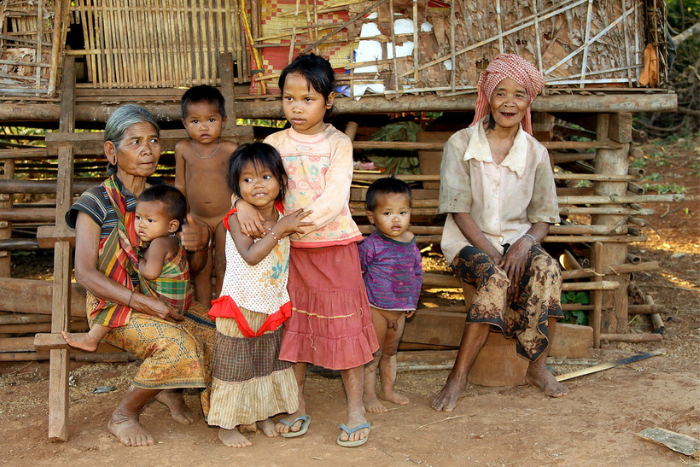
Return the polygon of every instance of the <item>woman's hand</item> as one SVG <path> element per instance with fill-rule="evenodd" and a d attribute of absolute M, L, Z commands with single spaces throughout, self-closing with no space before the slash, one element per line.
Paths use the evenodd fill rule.
<path fill-rule="evenodd" d="M 507 299 L 509 303 L 517 299 L 520 291 L 519 283 L 524 275 L 529 253 L 531 248 L 536 243 L 528 236 L 524 236 L 519 239 L 509 248 L 504 256 L 502 256 L 498 264 L 506 273 L 510 281 L 510 285 L 507 292 Z"/>
<path fill-rule="evenodd" d="M 134 292 L 130 300 L 130 306 L 136 311 L 171 322 L 180 322 L 185 319 L 169 304 L 157 297 L 153 296 L 147 296 L 138 292 Z"/>
<path fill-rule="evenodd" d="M 238 220 L 241 226 L 241 230 L 244 235 L 255 238 L 260 238 L 264 236 L 266 232 L 264 225 L 265 220 L 261 213 L 254 207 L 242 199 L 238 199 L 236 203 L 237 215 Z"/>

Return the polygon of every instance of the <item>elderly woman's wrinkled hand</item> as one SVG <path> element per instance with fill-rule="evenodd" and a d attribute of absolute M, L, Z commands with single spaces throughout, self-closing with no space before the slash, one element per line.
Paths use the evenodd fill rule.
<path fill-rule="evenodd" d="M 159 318 L 171 322 L 181 322 L 184 318 L 169 304 L 157 297 L 153 296 L 148 296 L 141 294 L 134 294 L 132 304 L 133 308 L 145 314 Z"/>
<path fill-rule="evenodd" d="M 510 285 L 508 289 L 507 296 L 508 303 L 514 300 L 517 300 L 520 288 L 519 283 L 525 272 L 527 262 L 529 253 L 532 246 L 532 241 L 527 237 L 523 237 L 517 241 L 508 249 L 506 254 L 500 260 L 499 265 L 506 273 L 510 281 Z"/>
<path fill-rule="evenodd" d="M 187 214 L 186 220 L 187 222 L 183 225 L 180 233 L 180 237 L 183 247 L 189 252 L 194 252 L 201 251 L 207 248 L 211 240 L 211 233 L 207 225 L 195 219 L 191 214 Z"/>

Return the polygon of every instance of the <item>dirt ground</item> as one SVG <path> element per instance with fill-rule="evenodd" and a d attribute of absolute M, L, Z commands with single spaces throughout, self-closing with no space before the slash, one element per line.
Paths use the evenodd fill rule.
<path fill-rule="evenodd" d="M 338 424 L 344 421 L 344 397 L 339 377 L 310 374 L 307 384 L 308 408 L 313 420 L 307 435 L 297 439 L 267 438 L 260 432 L 247 434 L 254 446 L 242 449 L 225 448 L 218 440 L 216 431 L 201 420 L 189 427 L 172 422 L 164 406 L 154 403 L 143 412 L 142 423 L 157 438 L 156 446 L 127 449 L 105 430 L 108 417 L 124 393 L 137 364 L 72 364 L 75 386 L 70 389 L 70 440 L 60 444 L 47 441 L 48 366 L 45 362 L 0 363 L 0 464 L 41 466 L 70 464 L 74 466 L 175 465 L 312 465 L 531 466 L 554 465 L 579 466 L 617 465 L 664 466 L 700 465 L 698 461 L 637 437 L 637 433 L 649 427 L 660 427 L 700 439 L 700 284 L 698 272 L 700 263 L 699 137 L 675 142 L 652 142 L 643 146 L 647 160 L 634 163 L 645 166 L 651 184 L 686 187 L 686 203 L 647 205 L 657 211 L 644 231 L 649 241 L 631 246 L 630 252 L 661 264 L 662 271 L 635 275 L 635 282 L 666 309 L 664 341 L 652 344 L 607 344 L 594 351 L 592 361 L 609 362 L 645 351 L 666 349 L 663 355 L 567 381 L 572 393 L 562 399 L 549 399 L 534 387 L 487 388 L 469 384 L 454 413 L 432 411 L 428 403 L 444 382 L 448 371 L 400 372 L 397 387 L 411 398 L 409 406 L 391 406 L 387 413 L 367 416 L 373 427 L 368 444 L 352 450 L 337 446 Z M 649 322 L 641 316 L 630 320 L 631 331 L 649 331 Z M 97 386 L 116 386 L 115 392 L 92 393 Z M 583 367 L 552 365 L 558 374 Z M 190 406 L 197 406 L 196 393 L 186 393 Z"/>

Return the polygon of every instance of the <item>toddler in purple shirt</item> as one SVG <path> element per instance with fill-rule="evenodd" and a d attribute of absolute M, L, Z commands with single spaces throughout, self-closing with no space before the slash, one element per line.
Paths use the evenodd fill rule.
<path fill-rule="evenodd" d="M 408 398 L 394 391 L 396 375 L 396 354 L 403 331 L 406 318 L 412 316 L 417 306 L 422 284 L 422 268 L 421 255 L 416 245 L 414 236 L 408 229 L 411 211 L 411 191 L 406 183 L 392 177 L 376 180 L 369 188 L 366 197 L 367 217 L 377 230 L 359 244 L 359 249 L 362 271 L 372 312 L 372 320 L 380 346 L 372 361 L 365 365 L 364 402 L 366 411 L 379 414 L 388 410 L 378 398 L 402 405 L 408 404 Z M 377 367 L 382 379 L 378 396 L 375 388 Z"/>

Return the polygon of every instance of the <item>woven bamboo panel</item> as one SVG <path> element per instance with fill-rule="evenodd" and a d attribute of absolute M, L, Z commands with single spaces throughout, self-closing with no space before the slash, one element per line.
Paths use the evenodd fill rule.
<path fill-rule="evenodd" d="M 85 50 L 70 52 L 76 54 L 85 53 L 87 63 L 88 81 L 98 88 L 141 88 L 186 87 L 202 84 L 216 85 L 219 78 L 217 58 L 221 52 L 232 52 L 237 69 L 235 82 L 242 82 L 249 74 L 249 62 L 238 3 L 234 0 L 88 0 L 75 0 L 71 7 L 72 20 L 81 25 L 85 39 Z"/>
<path fill-rule="evenodd" d="M 52 95 L 56 88 L 56 80 L 58 61 L 62 41 L 55 41 L 56 27 L 60 30 L 60 22 L 55 22 L 57 5 L 60 11 L 60 1 L 36 0 L 5 0 L 0 3 L 0 95 Z"/>
<path fill-rule="evenodd" d="M 370 0 L 359 2 L 336 0 L 325 3 L 319 11 L 347 10 L 349 20 L 323 25 L 325 32 L 319 33 L 320 21 L 314 22 L 315 5 L 310 16 L 305 2 L 296 1 L 296 14 L 284 11 L 287 23 L 294 24 L 294 35 L 303 39 L 295 52 L 309 49 L 310 38 L 324 36 L 324 43 L 334 43 L 338 47 L 352 46 L 353 53 L 334 55 L 336 68 L 339 57 L 347 60 L 344 66 L 350 72 L 338 76 L 339 81 L 347 83 L 352 95 L 360 95 L 368 85 L 375 92 L 389 94 L 431 91 L 446 95 L 474 92 L 479 73 L 498 53 L 516 53 L 529 60 L 541 70 L 549 86 L 612 88 L 635 88 L 643 63 L 643 53 L 648 35 L 645 26 L 647 3 L 654 4 L 653 0 L 456 0 L 449 2 L 437 0 Z M 257 47 L 272 47 L 280 39 L 263 37 L 256 40 Z M 266 76 L 257 79 L 272 80 L 282 70 L 265 67 Z M 292 35 L 292 26 L 278 28 L 277 34 Z M 373 57 L 357 60 L 361 55 Z M 363 54 L 363 48 L 374 50 Z"/>

